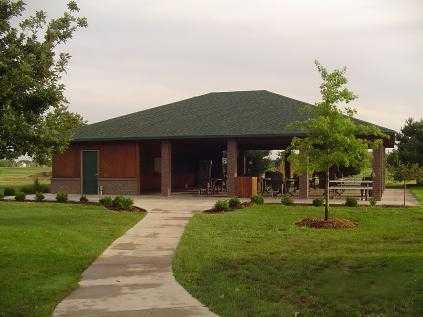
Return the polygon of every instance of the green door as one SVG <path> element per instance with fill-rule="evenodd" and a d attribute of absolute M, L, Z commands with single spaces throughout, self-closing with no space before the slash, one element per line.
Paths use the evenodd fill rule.
<path fill-rule="evenodd" d="M 98 194 L 97 170 L 97 151 L 83 151 L 82 159 L 83 179 L 83 194 Z"/>

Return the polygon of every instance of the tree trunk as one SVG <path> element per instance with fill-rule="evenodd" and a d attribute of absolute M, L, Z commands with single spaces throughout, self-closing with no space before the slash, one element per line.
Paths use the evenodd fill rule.
<path fill-rule="evenodd" d="M 325 220 L 328 220 L 329 216 L 329 167 L 326 172 L 326 176 L 325 193 Z"/>
<path fill-rule="evenodd" d="M 405 208 L 406 206 L 406 180 L 404 180 L 403 196 L 403 202 Z"/>

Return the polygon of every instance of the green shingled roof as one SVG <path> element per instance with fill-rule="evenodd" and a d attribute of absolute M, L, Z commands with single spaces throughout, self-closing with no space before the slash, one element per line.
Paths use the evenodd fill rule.
<path fill-rule="evenodd" d="M 303 102 L 264 90 L 253 91 L 215 92 L 130 114 L 85 126 L 75 133 L 73 141 L 130 140 L 190 138 L 237 137 L 301 135 L 301 131 L 292 125 L 292 123 L 305 120 L 307 116 L 305 109 L 313 106 Z M 389 133 L 395 132 L 382 127 L 382 129 Z"/>

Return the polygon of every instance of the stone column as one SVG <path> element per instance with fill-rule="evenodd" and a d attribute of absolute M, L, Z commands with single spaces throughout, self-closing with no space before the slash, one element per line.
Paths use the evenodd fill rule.
<path fill-rule="evenodd" d="M 237 172 L 238 166 L 237 168 L 238 160 L 238 151 L 237 144 L 236 140 L 231 139 L 227 141 L 227 182 L 228 194 L 231 195 L 235 195 L 235 177 L 237 177 Z"/>
<path fill-rule="evenodd" d="M 171 173 L 172 169 L 171 164 L 172 158 L 171 143 L 168 141 L 162 141 L 161 144 L 161 194 L 164 196 L 170 196 L 171 194 Z"/>
<path fill-rule="evenodd" d="M 373 149 L 373 165 L 372 163 L 373 169 L 373 197 L 377 200 L 381 200 L 384 188 L 385 178 L 384 172 L 385 154 L 385 149 L 384 145 L 380 145 L 377 149 Z"/>

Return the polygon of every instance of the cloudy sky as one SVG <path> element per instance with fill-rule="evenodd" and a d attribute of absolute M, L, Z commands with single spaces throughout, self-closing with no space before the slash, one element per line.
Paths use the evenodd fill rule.
<path fill-rule="evenodd" d="M 298 0 L 280 1 L 220 0 L 207 1 L 191 0 L 78 0 L 82 15 L 88 18 L 89 27 L 77 33 L 69 48 L 73 58 L 69 73 L 64 77 L 71 109 L 82 114 L 90 123 L 213 91 L 266 89 L 294 98 L 313 103 L 319 98 L 319 77 L 314 68 L 313 62 L 316 58 L 329 67 L 347 66 L 351 89 L 359 96 L 356 106 L 360 118 L 395 129 L 399 128 L 407 117 L 423 118 L 423 0 L 417 0 Z M 52 16 L 59 15 L 64 9 L 66 0 L 26 0 L 29 10 L 44 9 Z"/>

